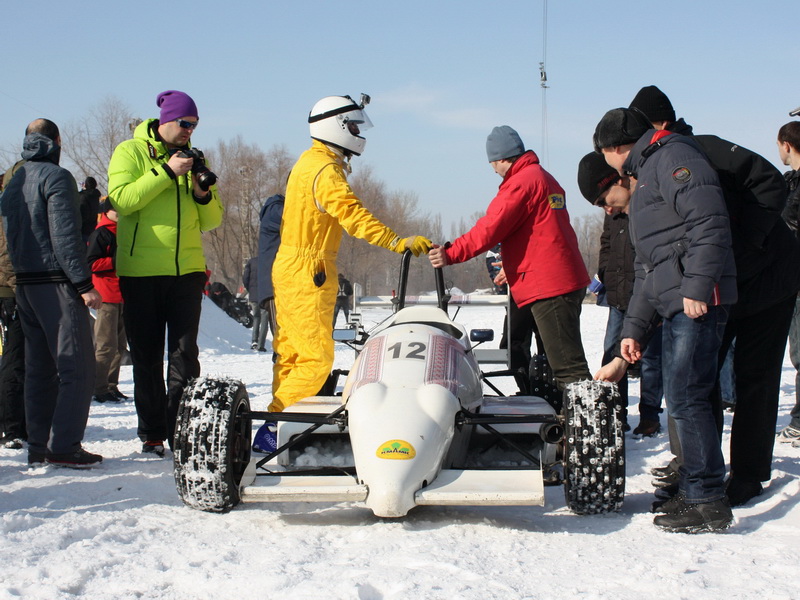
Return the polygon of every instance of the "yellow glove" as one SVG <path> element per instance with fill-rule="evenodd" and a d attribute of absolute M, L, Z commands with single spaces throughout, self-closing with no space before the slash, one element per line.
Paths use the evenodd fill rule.
<path fill-rule="evenodd" d="M 410 250 L 415 257 L 419 256 L 421 254 L 426 254 L 432 248 L 432 241 L 421 236 L 411 236 L 406 238 L 398 238 L 395 243 L 391 248 L 394 251 L 401 254 L 406 250 Z"/>

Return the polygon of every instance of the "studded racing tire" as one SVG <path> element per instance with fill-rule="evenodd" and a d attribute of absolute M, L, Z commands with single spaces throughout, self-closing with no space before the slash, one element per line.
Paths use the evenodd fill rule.
<path fill-rule="evenodd" d="M 184 503 L 195 509 L 212 512 L 227 512 L 240 502 L 239 485 L 250 458 L 252 427 L 251 419 L 245 415 L 250 412 L 249 401 L 245 386 L 240 381 L 228 379 L 199 378 L 189 384 L 183 394 L 178 412 L 174 442 L 174 475 L 178 492 Z"/>
<path fill-rule="evenodd" d="M 615 384 L 598 381 L 586 381 L 568 384 L 565 395 L 565 408 L 564 486 L 567 507 L 577 515 L 600 514 L 619 511 L 623 503 L 625 486 L 625 451 L 621 401 Z"/>

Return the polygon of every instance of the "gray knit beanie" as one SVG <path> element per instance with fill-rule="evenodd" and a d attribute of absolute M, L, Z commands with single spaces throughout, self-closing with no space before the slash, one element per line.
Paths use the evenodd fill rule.
<path fill-rule="evenodd" d="M 524 145 L 519 135 L 515 130 L 508 126 L 496 126 L 489 135 L 487 139 L 486 146 L 488 161 L 491 162 L 519 156 L 525 152 Z"/>

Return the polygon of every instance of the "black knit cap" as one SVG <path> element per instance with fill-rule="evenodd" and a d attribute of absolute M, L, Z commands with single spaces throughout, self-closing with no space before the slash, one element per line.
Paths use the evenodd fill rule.
<path fill-rule="evenodd" d="M 649 118 L 651 122 L 663 121 L 676 122 L 676 115 L 674 109 L 669 99 L 659 88 L 654 85 L 650 85 L 641 88 L 634 98 L 629 107 L 637 109 L 643 113 Z"/>
<path fill-rule="evenodd" d="M 590 203 L 594 205 L 600 195 L 608 189 L 621 178 L 619 173 L 613 168 L 608 165 L 602 155 L 595 152 L 591 152 L 582 158 L 579 164 L 577 179 L 579 188 L 582 194 Z"/>
<path fill-rule="evenodd" d="M 646 132 L 652 128 L 651 123 L 644 114 L 636 109 L 619 108 L 608 111 L 597 125 L 593 138 L 595 151 L 599 152 L 604 149 L 636 142 Z"/>

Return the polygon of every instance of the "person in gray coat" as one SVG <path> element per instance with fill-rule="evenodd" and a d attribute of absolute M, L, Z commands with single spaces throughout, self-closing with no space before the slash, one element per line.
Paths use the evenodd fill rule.
<path fill-rule="evenodd" d="M 678 495 L 659 509 L 665 513 L 654 517 L 655 526 L 676 532 L 720 531 L 730 526 L 733 519 L 725 488 L 725 466 L 710 396 L 716 381 L 718 352 L 731 307 L 738 299 L 729 220 L 723 193 L 717 174 L 692 139 L 655 129 L 640 111 L 622 108 L 609 111 L 598 124 L 594 138 L 595 151 L 601 152 L 610 166 L 631 178 L 630 231 L 636 254 L 634 291 L 623 323 L 621 353 L 627 362 L 637 362 L 659 316 L 662 320 L 664 389 L 670 415 L 674 419 L 683 452 Z"/>
<path fill-rule="evenodd" d="M 251 349 L 261 352 L 266 352 L 265 343 L 266 337 L 269 327 L 269 316 L 267 310 L 260 307 L 257 297 L 258 293 L 258 257 L 252 257 L 246 264 L 242 276 L 242 282 L 248 294 L 249 301 L 253 315 L 253 322 L 251 344 Z"/>
<path fill-rule="evenodd" d="M 81 445 L 88 417 L 95 376 L 94 350 L 88 308 L 99 308 L 103 300 L 93 286 L 82 237 L 77 185 L 69 171 L 58 166 L 61 140 L 57 126 L 50 120 L 37 119 L 27 127 L 22 156 L 26 161 L 5 185 L 0 202 L 10 258 L 17 276 L 16 297 L 25 340 L 25 406 L 27 421 L 29 464 L 47 463 L 76 468 L 91 466 L 102 461 L 102 456 L 85 451 Z"/>

